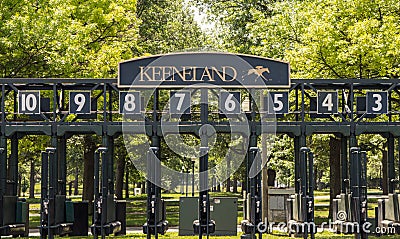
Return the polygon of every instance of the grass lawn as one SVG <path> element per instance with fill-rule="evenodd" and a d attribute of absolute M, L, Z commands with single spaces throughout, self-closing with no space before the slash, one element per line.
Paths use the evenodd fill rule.
<path fill-rule="evenodd" d="M 339 235 L 326 232 L 322 233 L 315 234 L 315 238 L 322 238 L 353 239 L 355 235 Z M 178 238 L 181 239 L 196 239 L 199 237 L 197 236 L 180 236 L 179 237 L 177 233 L 167 233 L 165 236 L 159 235 L 159 238 L 162 239 Z M 121 239 L 128 238 L 141 239 L 145 239 L 147 235 L 139 234 L 128 234 L 130 235 L 116 237 L 112 236 L 106 237 L 109 238 L 116 238 Z M 282 234 L 276 234 L 272 235 L 268 234 L 264 234 L 262 239 L 287 239 L 291 238 L 286 235 Z M 208 238 L 213 239 L 240 239 L 240 233 L 237 234 L 239 235 L 235 237 L 229 236 L 222 237 L 218 236 L 211 236 Z M 382 239 L 394 239 L 399 237 L 397 236 L 383 236 L 378 238 Z M 79 239 L 94 238 L 92 237 L 63 237 L 61 238 L 68 239 L 68 238 L 75 239 Z M 374 237 L 370 236 L 369 238 L 376 238 L 378 237 Z M 36 238 L 34 237 L 29 237 L 32 238 Z M 206 238 L 205 236 L 202 238 Z M 38 238 L 40 237 L 35 237 Z"/>
<path fill-rule="evenodd" d="M 146 222 L 146 194 L 135 196 L 131 196 L 127 201 L 127 211 L 126 220 L 128 227 L 140 227 Z M 329 191 L 316 191 L 315 210 L 315 221 L 317 225 L 321 224 L 323 222 L 328 222 L 329 206 L 329 195 Z M 178 226 L 179 220 L 179 198 L 186 195 L 176 194 L 162 194 L 163 198 L 166 200 L 167 214 L 167 219 L 171 227 L 175 227 Z M 40 202 L 40 198 L 29 199 L 30 219 L 29 217 L 30 224 L 30 228 L 36 228 L 39 226 Z M 243 220 L 243 202 L 241 194 L 237 194 L 221 192 L 219 193 L 210 193 L 211 197 L 238 197 L 238 225 Z M 340 235 L 325 233 L 316 234 L 316 238 L 354 238 L 354 236 L 348 235 Z M 369 216 L 373 217 L 375 213 L 374 209 L 377 205 L 377 200 L 375 199 L 369 199 Z M 264 235 L 264 238 L 269 238 L 273 239 L 282 238 L 280 239 L 288 238 L 286 233 L 279 235 Z M 169 233 L 165 236 L 160 236 L 160 238 L 177 238 L 177 233 Z M 128 238 L 145 238 L 145 236 L 138 234 L 131 234 Z M 81 201 L 80 195 L 71 197 L 73 201 Z M 240 238 L 240 232 L 238 237 L 209 237 L 212 238 L 218 238 L 222 239 L 229 238 Z M 184 239 L 197 238 L 199 237 L 178 237 Z M 389 238 L 397 238 L 395 237 L 381 237 L 382 239 Z M 377 194 L 380 192 L 374 191 L 369 193 Z M 91 218 L 89 215 L 89 226 L 91 223 Z M 121 239 L 125 237 L 117 237 Z"/>

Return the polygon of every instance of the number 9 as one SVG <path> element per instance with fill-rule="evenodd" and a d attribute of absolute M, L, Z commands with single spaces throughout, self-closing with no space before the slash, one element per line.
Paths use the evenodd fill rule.
<path fill-rule="evenodd" d="M 84 95 L 80 93 L 78 94 L 76 94 L 74 98 L 74 103 L 79 106 L 77 107 L 76 111 L 82 111 L 83 108 L 86 102 L 86 99 Z"/>

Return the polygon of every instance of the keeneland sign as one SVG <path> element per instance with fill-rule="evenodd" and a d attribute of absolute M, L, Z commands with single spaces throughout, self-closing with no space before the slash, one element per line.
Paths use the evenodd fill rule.
<path fill-rule="evenodd" d="M 201 87 L 206 85 L 198 83 L 207 83 L 207 87 L 217 87 L 236 88 L 247 87 L 249 88 L 290 87 L 289 63 L 256 56 L 225 53 L 201 52 L 191 52 L 189 53 L 177 53 L 139 58 L 119 63 L 119 69 L 118 86 L 122 88 L 126 87 L 141 88 L 150 88 L 157 87 L 162 88 Z"/>

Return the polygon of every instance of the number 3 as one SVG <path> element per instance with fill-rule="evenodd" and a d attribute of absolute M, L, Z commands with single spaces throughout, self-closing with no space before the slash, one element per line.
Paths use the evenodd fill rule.
<path fill-rule="evenodd" d="M 372 106 L 372 110 L 377 112 L 381 111 L 383 106 L 382 103 L 382 96 L 379 94 L 373 94 L 372 97 L 377 100 L 373 101 L 375 102 L 376 107 L 374 106 L 373 108 Z"/>

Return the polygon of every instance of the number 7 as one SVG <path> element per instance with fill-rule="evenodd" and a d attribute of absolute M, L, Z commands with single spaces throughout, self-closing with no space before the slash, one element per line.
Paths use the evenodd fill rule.
<path fill-rule="evenodd" d="M 176 109 L 179 111 L 181 110 L 184 100 L 186 94 L 184 93 L 175 93 L 174 95 L 179 98 L 178 104 Z"/>

